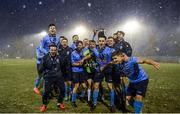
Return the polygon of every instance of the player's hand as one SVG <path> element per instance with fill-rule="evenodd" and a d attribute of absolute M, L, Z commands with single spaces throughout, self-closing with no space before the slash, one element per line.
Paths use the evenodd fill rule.
<path fill-rule="evenodd" d="M 116 61 L 112 61 L 108 63 L 111 65 L 116 63 L 114 62 Z"/>
<path fill-rule="evenodd" d="M 100 31 L 101 30 L 93 30 L 94 34 L 94 35 L 98 35 Z"/>
<path fill-rule="evenodd" d="M 157 62 L 153 62 L 152 64 L 155 69 L 158 70 L 160 69 L 160 64 Z"/>
<path fill-rule="evenodd" d="M 123 83 L 123 79 L 124 78 L 120 77 L 120 83 L 123 84 L 124 82 Z"/>
<path fill-rule="evenodd" d="M 83 62 L 82 61 L 78 61 L 76 65 L 77 66 L 82 66 L 83 64 Z"/>
<path fill-rule="evenodd" d="M 93 32 L 95 36 L 97 32 L 98 31 L 94 29 Z"/>
<path fill-rule="evenodd" d="M 84 62 L 84 59 L 83 59 L 78 62 L 81 64 L 85 63 Z"/>

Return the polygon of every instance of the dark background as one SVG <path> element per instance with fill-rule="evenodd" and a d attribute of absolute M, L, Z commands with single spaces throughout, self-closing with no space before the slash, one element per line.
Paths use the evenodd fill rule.
<path fill-rule="evenodd" d="M 22 57 L 30 57 L 34 56 L 34 52 L 39 42 L 42 37 L 36 35 L 39 33 L 47 29 L 48 24 L 54 22 L 57 26 L 58 34 L 66 36 L 70 40 L 73 34 L 72 31 L 76 25 L 81 24 L 85 25 L 88 29 L 88 33 L 82 37 L 79 37 L 82 39 L 86 37 L 91 38 L 93 33 L 92 30 L 95 29 L 104 28 L 106 31 L 106 35 L 109 36 L 118 30 L 121 30 L 117 26 L 121 25 L 128 20 L 134 19 L 143 25 L 143 29 L 139 30 L 138 33 L 134 34 L 126 33 L 126 40 L 130 42 L 134 49 L 134 54 L 142 56 L 180 56 L 180 44 L 179 46 L 180 38 L 180 0 L 0 0 L 0 54 L 4 56 L 13 57 L 19 56 Z"/>

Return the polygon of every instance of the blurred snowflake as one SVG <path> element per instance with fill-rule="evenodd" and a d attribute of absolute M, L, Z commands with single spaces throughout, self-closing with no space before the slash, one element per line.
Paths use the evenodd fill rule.
<path fill-rule="evenodd" d="M 38 4 L 41 5 L 42 5 L 42 1 L 39 1 Z"/>
<path fill-rule="evenodd" d="M 88 3 L 88 7 L 91 7 L 91 3 Z"/>
<path fill-rule="evenodd" d="M 22 7 L 24 10 L 26 7 L 25 3 Z"/>

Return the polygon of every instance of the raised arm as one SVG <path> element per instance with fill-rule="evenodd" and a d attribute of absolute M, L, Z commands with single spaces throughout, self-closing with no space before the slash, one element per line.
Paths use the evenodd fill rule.
<path fill-rule="evenodd" d="M 155 69 L 159 70 L 160 68 L 160 64 L 157 62 L 153 60 L 147 59 L 138 58 L 137 63 L 141 64 L 145 64 L 152 65 Z"/>
<path fill-rule="evenodd" d="M 96 40 L 98 39 L 98 35 L 99 31 L 97 30 L 93 30 L 93 34 L 94 32 L 92 39 L 93 40 L 97 41 Z"/>

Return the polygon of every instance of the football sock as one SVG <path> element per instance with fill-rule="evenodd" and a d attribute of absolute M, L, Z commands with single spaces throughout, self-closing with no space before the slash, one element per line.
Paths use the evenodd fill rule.
<path fill-rule="evenodd" d="M 72 102 L 76 102 L 76 93 L 72 93 Z"/>
<path fill-rule="evenodd" d="M 93 104 L 96 105 L 97 103 L 97 101 L 99 90 L 94 90 L 93 93 Z"/>
<path fill-rule="evenodd" d="M 91 89 L 89 89 L 87 90 L 88 94 L 88 101 L 90 101 L 91 95 Z"/>
<path fill-rule="evenodd" d="M 34 86 L 37 88 L 38 88 L 40 84 L 41 78 L 40 76 L 36 76 L 38 77 L 36 78 Z"/>
<path fill-rule="evenodd" d="M 140 101 L 136 101 L 135 99 L 134 105 L 135 113 L 140 113 L 142 109 L 143 103 Z"/>
<path fill-rule="evenodd" d="M 69 86 L 65 85 L 65 97 L 69 96 L 68 95 L 68 87 Z"/>
<path fill-rule="evenodd" d="M 113 88 L 112 91 L 111 89 L 109 96 L 110 94 L 110 106 L 114 106 L 114 97 L 115 93 Z"/>

